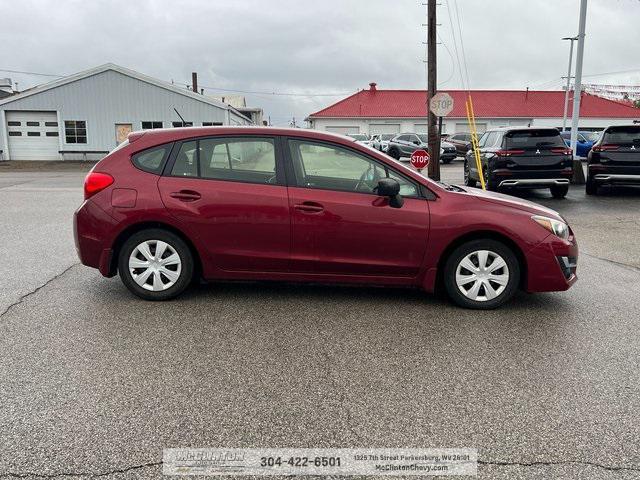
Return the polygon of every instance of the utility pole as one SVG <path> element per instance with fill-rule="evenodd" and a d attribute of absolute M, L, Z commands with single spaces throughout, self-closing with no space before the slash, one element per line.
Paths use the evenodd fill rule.
<path fill-rule="evenodd" d="M 583 61 L 587 4 L 587 0 L 581 0 L 579 22 L 578 43 L 577 48 L 573 106 L 570 147 L 573 152 L 574 162 L 573 161 L 574 170 L 574 175 L 573 182 L 579 184 L 584 183 L 585 179 L 582 164 L 577 158 L 577 140 L 580 110 L 581 90 L 581 85 Z"/>
<path fill-rule="evenodd" d="M 436 0 L 427 0 L 427 100 L 426 105 L 428 117 L 427 127 L 428 135 L 428 149 L 430 157 L 428 168 L 428 177 L 435 180 L 440 180 L 440 152 L 437 125 L 437 117 L 429 110 L 429 101 L 435 95 L 437 87 L 437 71 L 436 10 Z"/>
<path fill-rule="evenodd" d="M 568 109 L 569 98 L 571 75 L 572 62 L 574 42 L 579 38 L 577 37 L 565 37 L 561 40 L 570 40 L 570 48 L 569 63 L 567 77 L 567 81 L 565 95 L 564 105 L 563 118 L 562 131 L 566 131 L 566 125 Z"/>

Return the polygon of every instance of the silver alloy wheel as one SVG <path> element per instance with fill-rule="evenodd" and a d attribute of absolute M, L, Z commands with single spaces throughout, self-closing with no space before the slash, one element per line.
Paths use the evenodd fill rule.
<path fill-rule="evenodd" d="M 477 250 L 466 255 L 459 263 L 456 269 L 456 283 L 460 291 L 463 295 L 471 300 L 482 302 L 492 300 L 502 294 L 509 282 L 509 269 L 504 259 L 496 253 L 488 250 Z"/>
<path fill-rule="evenodd" d="M 150 291 L 164 291 L 174 285 L 180 276 L 182 265 L 181 259 L 177 252 L 172 246 L 165 242 L 160 240 L 146 240 L 135 247 L 130 255 L 128 264 L 130 273 L 134 281 L 141 287 Z"/>

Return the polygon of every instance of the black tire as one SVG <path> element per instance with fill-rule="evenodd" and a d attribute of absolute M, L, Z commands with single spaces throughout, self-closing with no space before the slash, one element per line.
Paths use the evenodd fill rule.
<path fill-rule="evenodd" d="M 397 160 L 401 159 L 400 158 L 400 154 L 398 149 L 394 148 L 391 149 L 387 151 L 388 155 Z"/>
<path fill-rule="evenodd" d="M 174 298 L 184 291 L 192 281 L 194 273 L 194 263 L 193 256 L 189 248 L 183 240 L 175 234 L 166 230 L 153 228 L 135 233 L 127 239 L 120 250 L 118 258 L 118 272 L 123 284 L 133 293 L 144 300 L 160 301 Z M 149 290 L 138 284 L 129 268 L 129 259 L 134 250 L 145 241 L 150 241 L 152 246 L 154 240 L 165 242 L 179 257 L 180 264 L 178 276 L 172 285 L 163 290 L 155 291 Z M 169 283 L 170 278 L 161 274 L 161 281 Z M 178 267 L 170 266 L 171 270 Z M 150 251 L 155 256 L 156 251 Z M 144 284 L 149 286 L 149 281 Z M 149 278 L 155 276 L 150 274 Z M 145 258 L 138 256 L 139 259 Z"/>
<path fill-rule="evenodd" d="M 498 185 L 495 181 L 491 176 L 489 171 L 487 165 L 483 165 L 482 169 L 486 190 L 491 191 L 498 191 L 499 189 Z"/>
<path fill-rule="evenodd" d="M 469 187 L 477 187 L 477 181 L 472 179 L 470 175 L 470 168 L 467 160 L 465 158 L 463 170 L 464 174 L 464 184 Z"/>
<path fill-rule="evenodd" d="M 553 197 L 557 199 L 561 199 L 565 198 L 569 190 L 569 185 L 556 185 L 549 188 Z"/>
<path fill-rule="evenodd" d="M 479 239 L 467 242 L 459 246 L 450 254 L 445 263 L 443 275 L 445 290 L 452 301 L 463 308 L 487 310 L 496 308 L 511 299 L 518 289 L 520 281 L 520 264 L 515 254 L 507 245 L 492 239 Z M 456 280 L 457 267 L 464 258 L 480 250 L 487 250 L 493 255 L 498 255 L 505 261 L 508 278 L 507 283 L 502 291 L 494 298 L 486 300 L 486 291 L 483 284 L 478 291 L 483 292 L 485 299 L 474 300 L 466 296 L 457 285 Z M 505 274 L 505 269 L 495 269 L 496 274 Z M 496 282 L 490 285 L 498 285 Z"/>
<path fill-rule="evenodd" d="M 588 177 L 586 183 L 586 194 L 589 195 L 598 195 L 598 185 L 592 180 Z"/>
<path fill-rule="evenodd" d="M 451 163 L 453 159 L 451 158 L 443 158 L 442 161 L 443 164 L 449 164 Z"/>

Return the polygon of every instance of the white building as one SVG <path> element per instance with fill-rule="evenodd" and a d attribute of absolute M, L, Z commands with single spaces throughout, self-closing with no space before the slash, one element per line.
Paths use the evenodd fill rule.
<path fill-rule="evenodd" d="M 427 93 L 423 90 L 378 90 L 375 83 L 371 83 L 369 89 L 362 90 L 338 102 L 308 116 L 307 120 L 311 128 L 338 133 L 363 133 L 371 135 L 377 133 L 426 132 L 427 120 Z M 492 127 L 529 125 L 562 127 L 565 91 L 471 90 L 478 132 L 482 132 Z M 630 123 L 640 118 L 640 110 L 628 104 L 584 93 L 581 99 L 580 129 L 600 129 L 609 125 Z M 445 90 L 454 98 L 454 109 L 443 121 L 443 133 L 469 132 L 466 114 L 465 103 L 467 92 L 462 90 Z M 572 92 L 570 98 L 568 126 L 570 125 Z"/>
<path fill-rule="evenodd" d="M 186 126 L 235 125 L 252 124 L 251 120 L 229 105 L 220 101 L 113 64 L 106 64 L 22 92 L 0 100 L 0 148 L 3 160 L 44 160 L 101 158 L 127 137 L 131 131 L 156 128 L 181 127 L 184 121 Z"/>

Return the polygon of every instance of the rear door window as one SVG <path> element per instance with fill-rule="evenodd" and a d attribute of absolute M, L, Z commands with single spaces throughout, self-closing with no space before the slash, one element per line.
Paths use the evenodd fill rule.
<path fill-rule="evenodd" d="M 265 184 L 276 184 L 276 163 L 275 144 L 273 138 L 204 138 L 197 140 L 183 142 L 177 155 L 171 172 L 171 176 L 184 176 L 220 180 Z"/>

